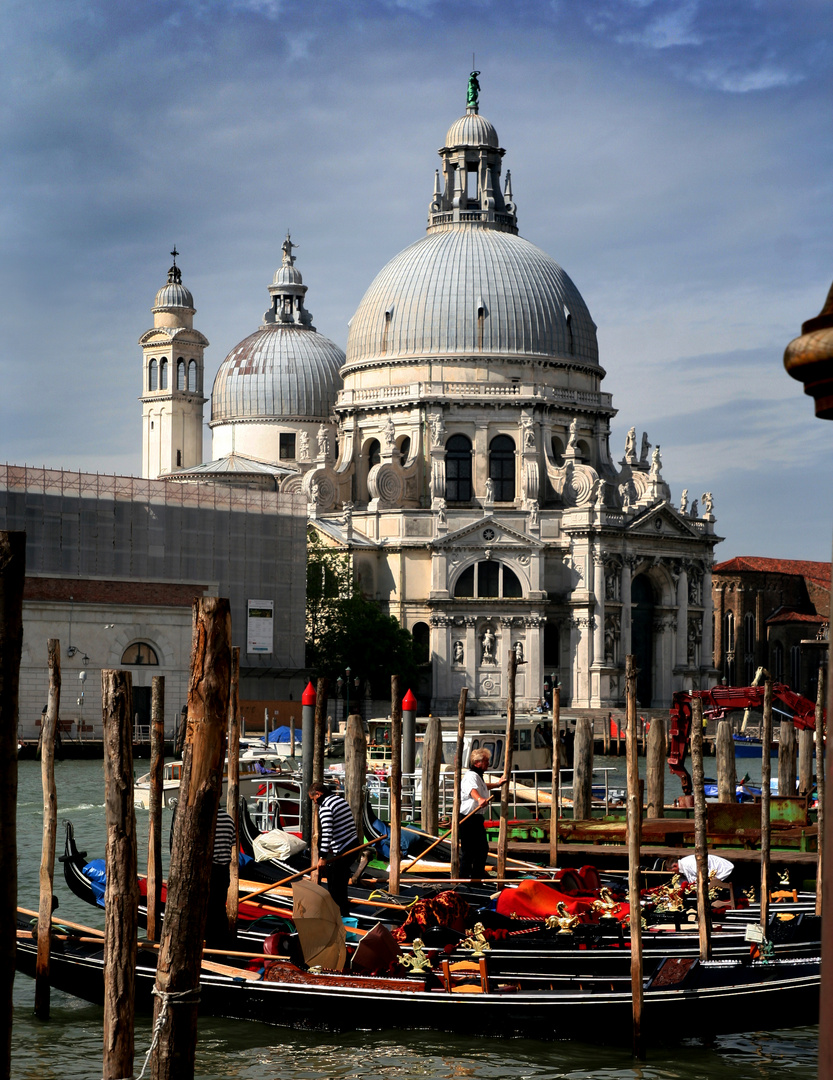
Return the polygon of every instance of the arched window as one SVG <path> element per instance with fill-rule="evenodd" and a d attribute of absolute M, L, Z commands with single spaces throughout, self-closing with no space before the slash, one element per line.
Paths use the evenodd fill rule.
<path fill-rule="evenodd" d="M 132 644 L 124 651 L 121 662 L 123 664 L 131 666 L 158 666 L 159 662 L 156 651 L 148 643 L 139 641 Z"/>
<path fill-rule="evenodd" d="M 491 440 L 489 455 L 489 477 L 493 483 L 494 492 L 493 497 L 495 502 L 506 502 L 513 501 L 515 497 L 515 443 L 509 435 L 499 435 Z"/>
<path fill-rule="evenodd" d="M 162 359 L 160 363 L 160 377 L 159 386 L 160 390 L 164 390 L 168 388 L 168 363 L 167 359 Z"/>
<path fill-rule="evenodd" d="M 417 663 L 427 663 L 430 658 L 430 628 L 428 624 L 423 622 L 418 622 L 413 627 L 411 631 L 414 645 L 414 656 Z"/>
<path fill-rule="evenodd" d="M 561 439 L 556 436 L 551 436 L 551 455 L 555 465 L 560 467 L 564 461 L 564 445 Z"/>
<path fill-rule="evenodd" d="M 516 574 L 507 566 L 497 560 L 484 560 L 465 569 L 457 580 L 454 592 L 455 598 L 475 598 L 479 599 L 506 598 L 521 598 L 523 594 L 521 583 Z"/>
<path fill-rule="evenodd" d="M 186 367 L 185 360 L 180 357 L 177 361 L 177 379 L 176 386 L 177 390 L 184 391 L 186 388 Z"/>
<path fill-rule="evenodd" d="M 801 651 L 799 645 L 793 645 L 790 649 L 790 687 L 795 693 L 800 693 L 801 689 Z"/>
<path fill-rule="evenodd" d="M 755 616 L 751 613 L 747 613 L 744 617 L 744 648 L 746 653 L 754 653 L 755 645 Z"/>
<path fill-rule="evenodd" d="M 784 677 L 784 656 L 783 647 L 780 642 L 776 642 L 773 646 L 772 650 L 771 669 L 774 682 L 782 682 Z"/>
<path fill-rule="evenodd" d="M 158 383 L 158 368 L 156 359 L 151 359 L 149 366 L 148 385 L 148 391 L 156 391 Z"/>
<path fill-rule="evenodd" d="M 726 612 L 724 619 L 724 648 L 726 652 L 733 651 L 735 646 L 734 621 L 734 614 L 731 612 Z"/>
<path fill-rule="evenodd" d="M 378 440 L 371 440 L 366 449 L 366 453 L 368 461 L 368 468 L 371 468 L 380 463 L 380 444 Z"/>
<path fill-rule="evenodd" d="M 411 440 L 409 436 L 405 436 L 402 440 L 399 447 L 399 462 L 401 467 L 404 467 L 409 457 L 411 445 Z"/>
<path fill-rule="evenodd" d="M 457 434 L 450 437 L 446 443 L 446 497 L 449 503 L 463 503 L 470 502 L 472 497 L 472 448 L 470 440 L 466 436 Z"/>
<path fill-rule="evenodd" d="M 192 359 L 188 365 L 188 390 L 191 391 L 196 392 L 198 389 L 197 381 L 198 377 L 197 365 L 196 361 Z"/>

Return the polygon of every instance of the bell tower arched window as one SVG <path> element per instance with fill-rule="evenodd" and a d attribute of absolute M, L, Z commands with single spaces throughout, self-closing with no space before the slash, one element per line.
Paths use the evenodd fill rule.
<path fill-rule="evenodd" d="M 158 384 L 158 367 L 156 359 L 151 359 L 149 366 L 148 385 L 148 391 L 156 391 Z"/>
<path fill-rule="evenodd" d="M 177 372 L 176 389 L 183 392 L 186 388 L 186 366 L 184 358 L 180 357 L 177 361 L 176 368 Z"/>
<path fill-rule="evenodd" d="M 470 441 L 466 436 L 458 434 L 450 437 L 446 443 L 446 498 L 449 503 L 466 503 L 471 501 L 472 495 L 472 446 Z"/>
<path fill-rule="evenodd" d="M 515 443 L 509 435 L 499 435 L 491 440 L 489 452 L 489 477 L 492 481 L 494 492 L 493 497 L 495 502 L 509 502 L 515 499 Z"/>
<path fill-rule="evenodd" d="M 164 390 L 168 388 L 168 363 L 167 359 L 162 359 L 160 363 L 160 372 L 159 389 Z"/>
<path fill-rule="evenodd" d="M 195 360 L 192 359 L 188 365 L 188 390 L 195 392 L 199 389 L 197 383 L 198 377 L 197 364 Z"/>

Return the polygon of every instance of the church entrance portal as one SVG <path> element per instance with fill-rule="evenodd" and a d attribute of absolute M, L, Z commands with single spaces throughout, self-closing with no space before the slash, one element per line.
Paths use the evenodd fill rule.
<path fill-rule="evenodd" d="M 650 581 L 646 575 L 639 575 L 633 579 L 631 590 L 632 612 L 632 649 L 638 671 L 637 682 L 637 700 L 643 708 L 651 707 L 653 695 L 653 659 L 654 653 L 653 640 L 654 600 L 653 588 Z"/>

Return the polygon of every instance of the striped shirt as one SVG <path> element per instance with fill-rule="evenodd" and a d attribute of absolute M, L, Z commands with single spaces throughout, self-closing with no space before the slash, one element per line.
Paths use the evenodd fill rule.
<path fill-rule="evenodd" d="M 218 811 L 215 832 L 213 855 L 212 860 L 214 864 L 223 865 L 229 865 L 231 860 L 231 852 L 235 842 L 235 827 L 231 817 L 226 810 L 219 807 Z"/>
<path fill-rule="evenodd" d="M 319 852 L 324 858 L 331 858 L 356 846 L 356 827 L 352 812 L 346 800 L 339 793 L 332 793 L 320 799 L 318 806 L 320 827 Z"/>

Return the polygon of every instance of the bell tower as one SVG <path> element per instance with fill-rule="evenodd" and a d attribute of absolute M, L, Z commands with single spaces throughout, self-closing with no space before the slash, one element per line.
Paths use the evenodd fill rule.
<path fill-rule="evenodd" d="M 191 468 L 202 463 L 203 408 L 206 401 L 204 394 L 204 351 L 210 342 L 193 325 L 194 308 L 192 294 L 182 283 L 181 272 L 175 261 L 179 252 L 172 250 L 173 264 L 168 272 L 167 283 L 157 292 L 152 312 L 155 324 L 138 339 L 143 351 L 141 403 L 143 432 L 142 477 L 154 479 L 182 468 Z"/>

